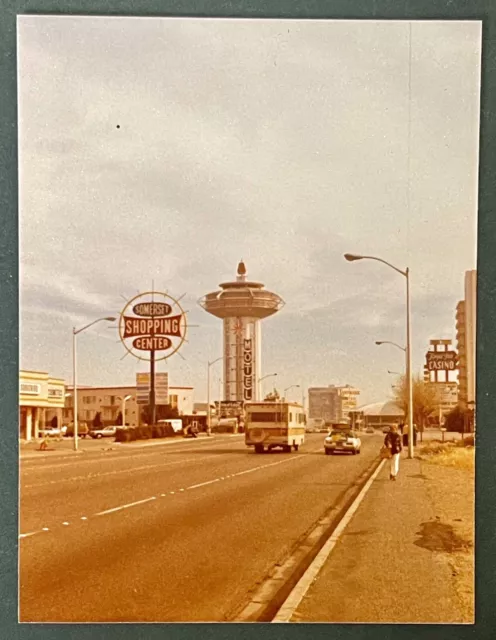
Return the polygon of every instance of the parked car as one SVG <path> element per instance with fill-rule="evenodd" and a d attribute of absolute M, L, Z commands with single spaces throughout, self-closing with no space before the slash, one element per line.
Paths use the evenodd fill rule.
<path fill-rule="evenodd" d="M 366 428 L 365 432 L 369 434 L 373 434 L 375 433 L 375 429 L 372 427 L 370 426 Z"/>
<path fill-rule="evenodd" d="M 94 429 L 90 431 L 89 435 L 95 439 L 99 439 L 103 437 L 114 437 L 118 428 L 121 427 L 115 426 L 109 426 L 101 428 Z"/>
<path fill-rule="evenodd" d="M 62 432 L 60 428 L 52 427 L 47 427 L 43 429 L 39 429 L 38 433 L 38 437 L 42 438 L 47 436 L 52 437 L 61 436 Z"/>
<path fill-rule="evenodd" d="M 337 452 L 350 452 L 354 455 L 359 454 L 361 449 L 361 441 L 357 433 L 357 432 L 349 430 L 332 430 L 329 435 L 324 439 L 324 446 L 325 454 L 328 455 L 334 454 Z"/>
<path fill-rule="evenodd" d="M 390 426 L 386 426 L 382 429 L 382 433 L 384 434 L 387 434 L 390 430 Z"/>

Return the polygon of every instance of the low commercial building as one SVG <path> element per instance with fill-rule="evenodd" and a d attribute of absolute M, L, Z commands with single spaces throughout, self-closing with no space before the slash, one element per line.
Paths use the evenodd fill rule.
<path fill-rule="evenodd" d="M 28 441 L 38 437 L 38 431 L 53 422 L 58 426 L 62 425 L 65 394 L 65 382 L 61 379 L 52 377 L 46 372 L 21 370 L 19 376 L 19 437 Z"/>
<path fill-rule="evenodd" d="M 400 406 L 393 401 L 380 402 L 364 405 L 355 409 L 350 412 L 350 419 L 352 424 L 358 428 L 363 429 L 368 427 L 381 428 L 397 424 L 405 419 L 404 412 Z"/>
<path fill-rule="evenodd" d="M 125 403 L 125 423 L 131 425 L 139 425 L 141 412 L 144 405 L 136 403 L 137 391 L 136 385 L 127 385 L 125 386 L 78 386 L 77 390 L 78 396 L 78 420 L 91 425 L 99 413 L 101 425 L 115 425 L 123 408 L 123 399 L 130 396 Z M 169 404 L 178 410 L 179 415 L 189 415 L 193 413 L 193 401 L 194 387 L 174 387 L 170 386 L 169 391 Z M 71 395 L 67 396 L 64 412 L 64 421 L 68 424 L 73 422 L 74 411 L 73 394 L 73 388 L 68 385 L 67 390 Z"/>
<path fill-rule="evenodd" d="M 458 405 L 458 386 L 457 382 L 429 382 L 428 384 L 435 392 L 438 404 L 438 408 L 437 415 L 433 417 L 438 424 L 443 423 L 446 416 L 449 413 Z"/>

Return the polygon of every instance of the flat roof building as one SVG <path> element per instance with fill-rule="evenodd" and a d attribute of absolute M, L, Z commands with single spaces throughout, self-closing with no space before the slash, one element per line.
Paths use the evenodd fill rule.
<path fill-rule="evenodd" d="M 116 424 L 123 407 L 123 397 L 132 396 L 125 402 L 125 423 L 131 425 L 139 426 L 141 418 L 141 410 L 145 405 L 136 403 L 137 389 L 136 385 L 100 386 L 78 386 L 77 390 L 78 396 L 78 421 L 87 423 L 89 427 L 99 413 L 101 422 L 104 426 Z M 178 411 L 179 415 L 189 415 L 193 413 L 193 404 L 194 387 L 169 386 L 169 404 Z M 67 390 L 71 395 L 66 398 L 66 405 L 64 411 L 64 420 L 68 423 L 73 422 L 74 408 L 72 393 L 73 386 L 68 386 Z"/>
<path fill-rule="evenodd" d="M 46 372 L 27 370 L 20 370 L 19 377 L 19 437 L 24 440 L 31 440 L 38 437 L 39 430 L 50 424 L 55 417 L 58 425 L 61 426 L 65 396 L 65 384 L 63 379 L 52 377 Z"/>

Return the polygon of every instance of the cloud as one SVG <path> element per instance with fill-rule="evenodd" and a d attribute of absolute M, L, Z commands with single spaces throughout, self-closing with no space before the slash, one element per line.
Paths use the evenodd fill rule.
<path fill-rule="evenodd" d="M 387 367 L 391 352 L 375 348 L 374 339 L 404 340 L 404 278 L 385 266 L 367 261 L 349 264 L 342 257 L 348 251 L 381 257 L 402 269 L 411 267 L 415 362 L 419 368 L 428 339 L 454 327 L 454 306 L 463 294 L 463 271 L 475 265 L 480 23 L 414 23 L 412 32 L 411 175 L 408 181 L 408 25 L 400 22 L 211 20 L 24 16 L 19 19 L 19 71 L 22 349 L 24 366 L 49 369 L 56 375 L 70 375 L 68 327 L 121 309 L 126 298 L 152 286 L 183 297 L 193 328 L 182 355 L 165 364 L 180 383 L 194 384 L 200 400 L 205 392 L 205 362 L 221 354 L 221 322 L 205 313 L 197 304 L 199 298 L 233 276 L 239 259 L 245 259 L 249 276 L 283 297 L 287 305 L 264 325 L 264 364 L 277 367 L 291 385 L 296 377 L 322 384 L 339 380 L 360 386 L 373 399 L 388 388 Z M 81 365 L 85 380 L 101 383 L 126 382 L 142 364 L 122 358 L 122 345 L 99 342 L 101 328 L 84 340 L 88 353 Z"/>

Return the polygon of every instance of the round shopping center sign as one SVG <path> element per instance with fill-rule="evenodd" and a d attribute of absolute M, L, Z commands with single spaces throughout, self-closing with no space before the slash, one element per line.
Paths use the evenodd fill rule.
<path fill-rule="evenodd" d="M 119 330 L 120 338 L 128 352 L 140 360 L 151 360 L 151 352 L 155 352 L 155 361 L 166 359 L 178 351 L 185 341 L 187 328 L 186 315 L 178 301 L 167 293 L 152 291 L 141 293 L 129 300 L 121 313 L 119 323 Z M 161 352 L 159 356 L 156 352 Z"/>

